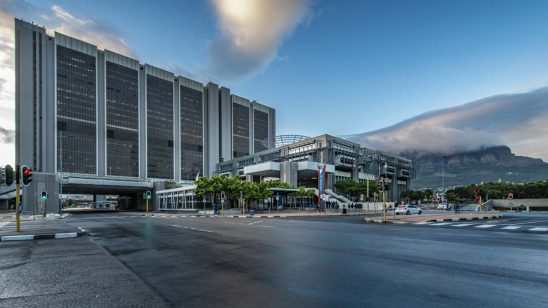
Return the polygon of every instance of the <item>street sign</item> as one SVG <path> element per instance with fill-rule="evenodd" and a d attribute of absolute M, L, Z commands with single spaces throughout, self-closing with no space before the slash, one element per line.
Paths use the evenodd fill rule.
<path fill-rule="evenodd" d="M 360 194 L 360 201 L 362 201 L 363 202 L 365 197 L 364 194 Z"/>

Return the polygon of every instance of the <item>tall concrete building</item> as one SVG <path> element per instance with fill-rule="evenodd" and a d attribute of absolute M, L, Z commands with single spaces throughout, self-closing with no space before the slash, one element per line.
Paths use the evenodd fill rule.
<path fill-rule="evenodd" d="M 274 147 L 275 127 L 275 110 L 265 105 L 231 94 L 230 89 L 211 83 L 204 84 L 108 50 L 100 50 L 92 44 L 58 33 L 48 35 L 45 28 L 17 19 L 15 23 L 16 95 L 16 164 L 29 166 L 35 171 L 34 182 L 25 189 L 24 210 L 29 211 L 35 209 L 40 191 L 47 190 L 54 197 L 57 193 L 114 194 L 125 195 L 137 202 L 141 193 L 163 183 L 166 178 L 181 181 L 193 181 L 197 175 L 212 175 L 218 163 Z M 48 211 L 55 212 L 60 208 L 56 197 L 47 200 Z"/>

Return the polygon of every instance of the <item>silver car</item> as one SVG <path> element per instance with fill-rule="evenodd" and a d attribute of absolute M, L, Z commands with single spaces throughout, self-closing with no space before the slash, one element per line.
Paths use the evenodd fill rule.
<path fill-rule="evenodd" d="M 395 211 L 396 215 L 403 214 L 407 215 L 416 214 L 422 214 L 422 209 L 419 208 L 413 205 L 401 205 L 397 207 Z"/>

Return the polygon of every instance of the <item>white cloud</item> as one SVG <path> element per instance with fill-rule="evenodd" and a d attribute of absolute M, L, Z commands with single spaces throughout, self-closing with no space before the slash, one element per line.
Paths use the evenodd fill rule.
<path fill-rule="evenodd" d="M 416 151 L 426 153 L 444 153 L 448 154 L 462 151 L 475 150 L 485 146 L 500 145 L 509 145 L 516 154 L 542 158 L 548 162 L 548 104 L 548 87 L 527 92 L 507 95 L 493 96 L 456 107 L 426 113 L 380 130 L 347 137 L 364 145 L 397 153 L 409 151 Z"/>
<path fill-rule="evenodd" d="M 95 44 L 101 49 L 108 49 L 129 56 L 136 57 L 135 53 L 128 46 L 124 39 L 123 34 L 107 21 L 103 20 L 81 18 L 69 12 L 57 5 L 44 9 L 37 7 L 24 0 L 1 0 L 0 5 L 0 133 L 0 166 L 9 163 L 13 164 L 14 158 L 14 147 L 10 133 L 15 129 L 15 83 L 14 52 L 15 46 L 14 21 L 15 17 L 34 22 L 45 26 L 50 34 L 55 31 Z"/>
<path fill-rule="evenodd" d="M 310 11 L 310 1 L 306 0 L 212 0 L 212 4 L 218 19 L 218 22 L 222 35 L 209 46 L 209 56 L 204 66 L 202 74 L 212 79 L 220 79 L 226 81 L 233 81 L 247 77 L 264 69 L 274 58 L 284 38 L 291 34 L 296 26 L 303 21 Z"/>

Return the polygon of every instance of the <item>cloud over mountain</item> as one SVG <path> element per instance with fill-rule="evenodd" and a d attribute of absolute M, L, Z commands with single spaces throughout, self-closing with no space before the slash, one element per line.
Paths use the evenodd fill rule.
<path fill-rule="evenodd" d="M 251 75 L 265 68 L 274 58 L 284 38 L 291 34 L 295 27 L 305 19 L 310 9 L 310 1 L 306 0 L 212 0 L 212 4 L 218 20 L 218 25 L 222 33 L 209 47 L 209 55 L 204 65 L 203 74 L 212 77 L 223 80 L 237 80 Z"/>
<path fill-rule="evenodd" d="M 462 151 L 476 150 L 482 147 L 502 144 L 507 145 L 517 154 L 541 158 L 548 162 L 548 104 L 548 86 L 528 92 L 493 96 L 455 107 L 425 113 L 386 128 L 375 131 L 350 136 L 346 138 L 367 146 L 397 153 L 412 151 L 424 153 L 441 153 L 450 154 Z"/>

